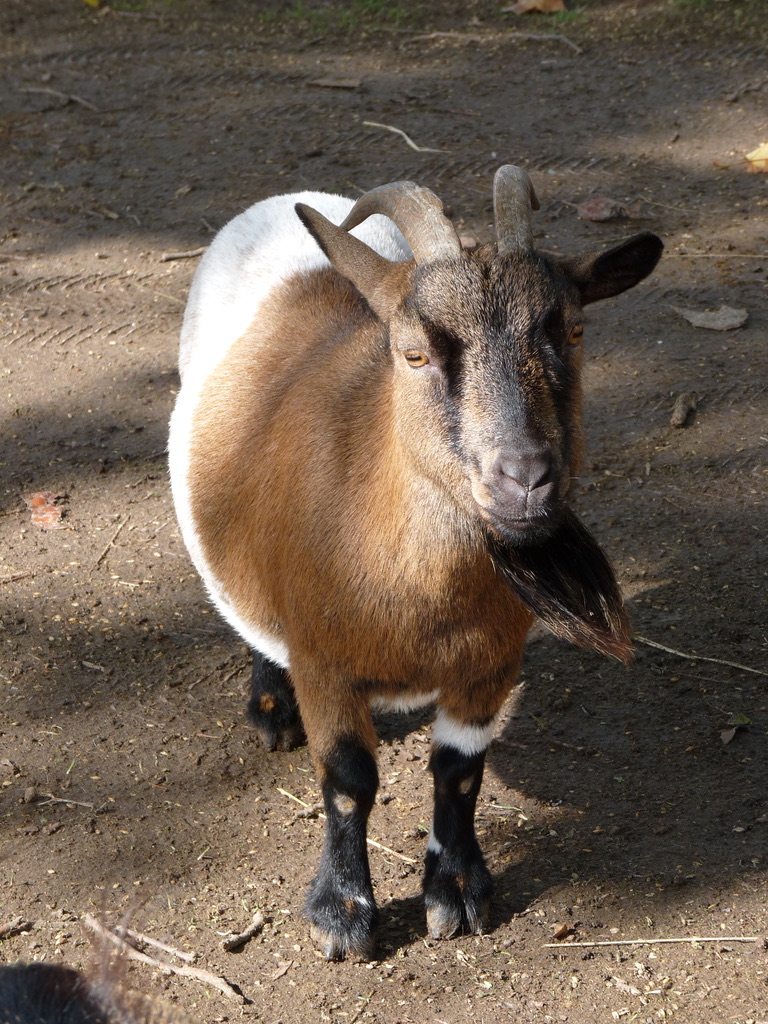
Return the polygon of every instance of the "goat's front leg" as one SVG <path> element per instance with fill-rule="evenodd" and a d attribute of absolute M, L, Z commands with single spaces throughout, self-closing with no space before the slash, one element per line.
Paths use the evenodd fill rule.
<path fill-rule="evenodd" d="M 378 786 L 378 774 L 375 760 L 369 751 L 352 737 L 337 742 L 323 764 L 323 799 L 327 818 L 323 851 L 319 868 L 311 886 L 306 905 L 306 913 L 311 923 L 311 937 L 328 959 L 339 960 L 351 955 L 361 959 L 370 959 L 373 953 L 378 915 L 373 893 L 366 844 L 367 823 Z"/>
<path fill-rule="evenodd" d="M 430 768 L 434 777 L 434 817 L 425 860 L 423 886 L 429 934 L 433 938 L 449 938 L 463 929 L 476 934 L 482 933 L 487 925 L 490 909 L 492 881 L 476 838 L 474 824 L 476 803 L 483 776 L 486 749 L 493 734 L 495 719 L 482 725 L 462 724 L 440 709 L 434 729 Z"/>
<path fill-rule="evenodd" d="M 373 893 L 367 851 L 367 822 L 378 788 L 378 772 L 375 758 L 376 736 L 367 702 L 347 690 L 327 684 L 321 695 L 315 692 L 310 699 L 302 690 L 300 679 L 297 691 L 309 742 L 319 771 L 326 817 L 325 838 L 319 867 L 311 884 L 304 911 L 310 922 L 312 939 L 329 960 L 340 960 L 349 956 L 369 960 L 373 953 L 378 915 Z"/>

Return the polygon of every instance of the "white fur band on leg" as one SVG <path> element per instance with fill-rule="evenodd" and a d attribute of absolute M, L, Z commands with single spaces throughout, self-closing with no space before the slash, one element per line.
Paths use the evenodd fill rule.
<path fill-rule="evenodd" d="M 427 846 L 427 850 L 438 855 L 442 853 L 444 847 L 435 836 L 434 823 L 433 823 L 431 828 Z"/>
<path fill-rule="evenodd" d="M 493 718 L 486 726 L 475 726 L 462 724 L 439 708 L 432 734 L 433 745 L 448 746 L 455 748 L 468 757 L 484 752 L 490 743 L 496 731 L 497 717 Z"/>

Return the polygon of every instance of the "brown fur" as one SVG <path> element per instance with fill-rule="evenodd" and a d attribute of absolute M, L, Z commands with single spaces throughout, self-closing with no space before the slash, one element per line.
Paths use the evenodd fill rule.
<path fill-rule="evenodd" d="M 463 722 L 488 721 L 496 712 L 515 678 L 532 615 L 496 573 L 487 551 L 482 523 L 446 501 L 438 483 L 410 473 L 411 453 L 423 447 L 431 424 L 422 424 L 418 437 L 396 421 L 391 357 L 380 326 L 347 283 L 331 270 L 295 282 L 259 314 L 258 327 L 239 341 L 209 381 L 196 413 L 190 479 L 192 510 L 210 565 L 242 617 L 285 641 L 291 653 L 291 674 L 310 741 L 318 756 L 341 734 L 360 733 L 375 747 L 368 706 L 371 696 L 442 691 L 444 707 Z M 443 487 L 468 489 L 454 469 Z"/>

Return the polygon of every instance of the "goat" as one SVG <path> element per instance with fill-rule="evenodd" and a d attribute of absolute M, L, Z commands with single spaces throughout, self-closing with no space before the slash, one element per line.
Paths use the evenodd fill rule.
<path fill-rule="evenodd" d="M 493 179 L 497 243 L 465 251 L 434 193 L 408 181 L 384 185 L 352 201 L 318 192 L 281 196 L 258 203 L 229 223 L 215 238 L 194 277 L 180 338 L 181 387 L 170 425 L 170 472 L 179 522 L 188 550 L 218 609 L 254 650 L 249 713 L 267 748 L 289 749 L 305 733 L 318 770 L 327 818 L 323 852 L 305 906 L 313 939 L 329 959 L 372 956 L 377 916 L 366 850 L 366 824 L 378 787 L 372 708 L 437 705 L 430 764 L 434 780 L 434 817 L 426 853 L 423 887 L 430 936 L 447 939 L 463 928 L 479 934 L 488 923 L 492 880 L 475 837 L 474 816 L 485 756 L 500 709 L 518 675 L 527 633 L 536 614 L 558 635 L 627 661 L 631 654 L 628 624 L 613 571 L 601 550 L 567 505 L 582 453 L 580 373 L 583 306 L 637 285 L 657 265 L 663 243 L 647 231 L 601 254 L 556 257 L 533 248 L 531 209 L 539 206 L 527 173 L 508 164 Z"/>

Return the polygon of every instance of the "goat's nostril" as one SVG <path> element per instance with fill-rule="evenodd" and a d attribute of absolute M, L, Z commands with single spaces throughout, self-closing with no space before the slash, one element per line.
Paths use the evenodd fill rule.
<path fill-rule="evenodd" d="M 553 478 L 553 461 L 549 451 L 529 454 L 519 454 L 507 457 L 501 456 L 498 462 L 498 468 L 501 475 L 527 491 L 531 491 L 550 483 Z"/>

